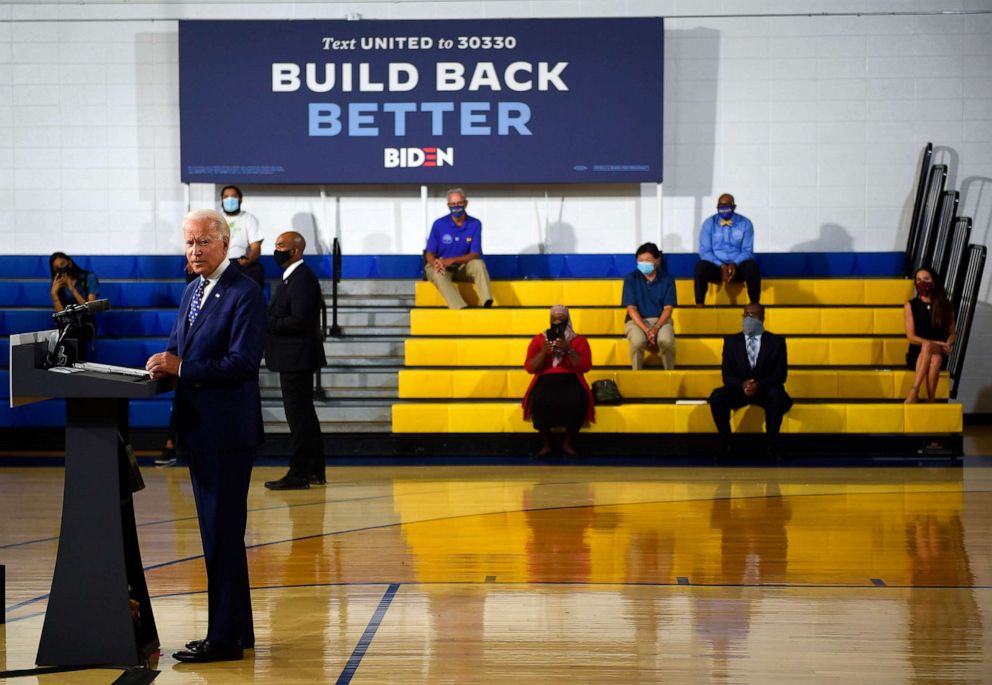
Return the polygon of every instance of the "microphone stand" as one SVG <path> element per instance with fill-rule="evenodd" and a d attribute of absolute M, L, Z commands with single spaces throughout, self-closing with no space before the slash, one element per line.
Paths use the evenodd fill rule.
<path fill-rule="evenodd" d="M 68 366 L 68 355 L 66 354 L 64 341 L 68 333 L 82 328 L 84 316 L 90 315 L 95 311 L 104 311 L 110 308 L 109 300 L 103 299 L 81 304 L 68 305 L 60 312 L 56 312 L 51 315 L 60 331 L 58 337 L 55 341 L 49 340 L 49 349 L 45 364 L 45 368 Z"/>

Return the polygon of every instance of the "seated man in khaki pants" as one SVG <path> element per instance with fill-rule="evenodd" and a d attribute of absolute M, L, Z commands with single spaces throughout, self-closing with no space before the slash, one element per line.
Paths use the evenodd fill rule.
<path fill-rule="evenodd" d="M 636 252 L 637 268 L 624 277 L 621 305 L 627 308 L 625 331 L 628 340 L 632 370 L 643 369 L 645 349 L 661 353 L 664 370 L 674 369 L 675 353 L 675 341 L 672 320 L 672 312 L 677 303 L 677 294 L 674 279 L 661 267 L 661 254 L 656 244 L 648 242 L 638 247 Z"/>
<path fill-rule="evenodd" d="M 486 308 L 492 305 L 489 274 L 482 258 L 481 233 L 482 226 L 479 220 L 467 214 L 466 209 L 468 202 L 462 188 L 453 188 L 446 193 L 449 214 L 436 220 L 433 224 L 426 248 L 425 272 L 427 279 L 437 287 L 450 309 L 464 309 L 467 305 L 453 281 L 474 282 L 481 300 Z"/>

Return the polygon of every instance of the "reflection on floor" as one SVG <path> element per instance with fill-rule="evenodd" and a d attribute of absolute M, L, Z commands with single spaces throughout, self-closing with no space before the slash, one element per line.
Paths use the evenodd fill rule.
<path fill-rule="evenodd" d="M 982 682 L 992 670 L 992 468 L 968 466 L 942 469 L 863 468 L 829 469 L 498 467 L 333 468 L 328 487 L 296 492 L 269 492 L 260 485 L 281 470 L 257 468 L 251 490 L 248 540 L 258 645 L 245 661 L 197 668 L 176 664 L 170 652 L 206 631 L 205 579 L 188 476 L 184 469 L 145 470 L 148 487 L 136 499 L 144 564 L 163 647 L 158 683 L 291 683 L 340 682 L 620 682 Z M 62 481 L 60 468 L 3 469 L 0 479 L 0 563 L 7 565 L 6 628 L 0 626 L 0 670 L 32 668 L 55 554 Z M 22 682 L 107 683 L 115 673 L 93 670 L 18 680 Z"/>

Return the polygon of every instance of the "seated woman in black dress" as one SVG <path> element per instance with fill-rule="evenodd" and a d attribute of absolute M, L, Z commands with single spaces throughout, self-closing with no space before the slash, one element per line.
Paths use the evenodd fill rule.
<path fill-rule="evenodd" d="M 567 455 L 575 457 L 574 440 L 584 421 L 594 421 L 594 407 L 591 392 L 583 374 L 591 369 L 591 352 L 587 340 L 573 331 L 569 317 L 568 309 L 561 304 L 551 308 L 550 329 L 533 337 L 528 348 L 525 369 L 534 376 L 523 400 L 524 419 L 532 418 L 534 427 L 539 431 L 544 443 L 537 456 L 546 456 L 552 452 L 551 427 L 562 427 L 566 430 L 561 449 Z"/>
<path fill-rule="evenodd" d="M 953 308 L 944 291 L 939 277 L 930 269 L 925 267 L 918 270 L 915 275 L 916 297 L 905 304 L 904 311 L 906 334 L 910 344 L 906 357 L 907 368 L 915 371 L 913 386 L 906 399 L 905 403 L 916 403 L 919 399 L 920 387 L 925 381 L 929 400 L 934 401 L 941 369 L 945 367 L 956 336 Z"/>

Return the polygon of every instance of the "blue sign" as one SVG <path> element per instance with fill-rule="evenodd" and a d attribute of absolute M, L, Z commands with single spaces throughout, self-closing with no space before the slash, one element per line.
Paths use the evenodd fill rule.
<path fill-rule="evenodd" d="M 182 182 L 295 184 L 438 183 L 603 183 L 660 182 L 662 178 L 663 22 L 660 18 L 382 21 L 181 21 L 179 29 L 181 172 Z"/>

